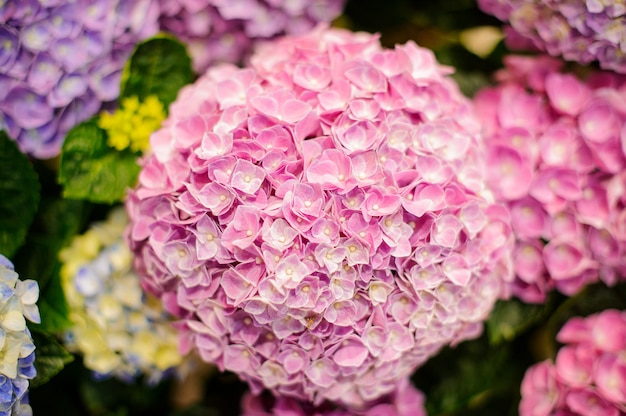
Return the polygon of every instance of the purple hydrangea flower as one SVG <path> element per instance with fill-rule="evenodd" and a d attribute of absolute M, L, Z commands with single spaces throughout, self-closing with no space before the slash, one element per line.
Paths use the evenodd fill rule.
<path fill-rule="evenodd" d="M 320 28 L 305 36 L 283 38 L 260 49 L 251 59 L 251 66 L 242 70 L 228 64 L 212 68 L 194 84 L 182 89 L 162 129 L 151 135 L 152 154 L 144 159 L 138 188 L 129 195 L 127 206 L 131 220 L 128 235 L 144 288 L 160 296 L 169 311 L 179 316 L 182 352 L 194 348 L 204 360 L 235 372 L 249 382 L 254 394 L 265 386 L 275 393 L 318 404 L 325 399 L 358 408 L 392 391 L 400 380 L 442 347 L 478 335 L 507 277 L 513 277 L 509 268 L 512 237 L 506 208 L 493 204 L 484 182 L 481 143 L 469 104 L 431 52 L 411 42 L 391 50 L 383 49 L 375 35 Z"/>
<path fill-rule="evenodd" d="M 313 29 L 318 22 L 329 22 L 341 13 L 345 0 L 241 0 L 237 1 L 219 0 L 160 0 L 161 12 L 160 22 L 162 30 L 172 33 L 185 42 L 193 59 L 193 65 L 196 72 L 202 73 L 212 64 L 220 62 L 237 63 L 249 55 L 256 43 L 286 34 L 301 34 Z"/>
<path fill-rule="evenodd" d="M 507 43 L 510 47 L 518 49 L 535 49 L 546 52 L 553 56 L 561 56 L 566 60 L 585 64 L 597 60 L 602 68 L 626 74 L 626 1 L 584 0 L 559 1 L 549 0 L 478 0 L 480 7 L 486 12 L 492 14 L 509 24 L 506 29 Z"/>
<path fill-rule="evenodd" d="M 154 0 L 77 0 L 66 2 L 7 0 L 0 7 L 0 103 L 0 129 L 6 130 L 24 152 L 38 158 L 51 158 L 59 153 L 64 137 L 70 128 L 96 114 L 104 103 L 116 99 L 119 94 L 119 80 L 123 66 L 137 42 L 158 32 L 158 3 Z"/>
<path fill-rule="evenodd" d="M 609 73 L 598 72 L 583 80 L 560 70 L 562 63 L 554 58 L 510 56 L 505 59 L 506 68 L 497 74 L 498 86 L 485 88 L 476 95 L 474 102 L 483 126 L 487 151 L 489 184 L 498 200 L 507 203 L 511 211 L 512 227 L 518 240 L 513 261 L 517 277 L 512 284 L 512 293 L 528 302 L 542 302 L 547 292 L 555 287 L 564 294 L 573 295 L 585 285 L 602 280 L 611 286 L 626 275 L 626 197 L 626 152 L 625 148 L 626 116 L 624 98 L 625 77 Z"/>

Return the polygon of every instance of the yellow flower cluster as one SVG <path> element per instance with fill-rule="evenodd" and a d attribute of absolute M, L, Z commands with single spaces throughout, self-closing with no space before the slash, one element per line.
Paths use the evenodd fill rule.
<path fill-rule="evenodd" d="M 129 148 L 134 152 L 145 152 L 149 147 L 149 138 L 152 133 L 160 127 L 161 123 L 166 117 L 164 106 L 155 95 L 149 95 L 141 104 L 136 96 L 123 99 L 120 108 L 113 113 L 102 112 L 99 119 L 98 125 L 108 133 L 108 145 L 120 151 Z"/>
<path fill-rule="evenodd" d="M 61 251 L 60 256 L 62 263 L 61 273 L 62 285 L 69 305 L 72 327 L 66 338 L 67 347 L 83 354 L 85 366 L 101 374 L 114 376 L 126 380 L 142 374 L 152 381 L 158 381 L 165 371 L 180 364 L 182 360 L 177 348 L 177 334 L 158 300 L 142 292 L 138 277 L 132 269 L 132 255 L 122 238 L 129 219 L 123 209 L 113 210 L 106 222 L 97 223 L 84 234 L 76 237 L 69 246 Z"/>

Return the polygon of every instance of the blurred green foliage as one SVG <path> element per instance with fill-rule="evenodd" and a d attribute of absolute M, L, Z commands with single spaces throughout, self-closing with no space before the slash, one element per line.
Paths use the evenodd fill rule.
<path fill-rule="evenodd" d="M 38 176 L 29 160 L 18 148 L 15 141 L 9 139 L 3 130 L 0 134 L 0 252 L 10 259 L 24 242 L 29 228 L 36 212 L 40 197 L 40 186 Z"/>

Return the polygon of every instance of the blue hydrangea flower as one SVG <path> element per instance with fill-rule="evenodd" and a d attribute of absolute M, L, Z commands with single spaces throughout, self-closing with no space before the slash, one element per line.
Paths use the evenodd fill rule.
<path fill-rule="evenodd" d="M 70 309 L 70 318 L 73 324 L 65 339 L 67 347 L 82 354 L 85 366 L 94 371 L 96 378 L 113 376 L 124 381 L 131 381 L 136 377 L 145 375 L 149 382 L 156 382 L 181 362 L 176 332 L 158 300 L 143 294 L 138 277 L 132 267 L 132 254 L 122 238 L 128 219 L 123 209 L 113 210 L 107 221 L 95 224 L 84 234 L 76 237 L 70 246 L 61 252 L 62 267 L 61 272 L 62 284 Z"/>

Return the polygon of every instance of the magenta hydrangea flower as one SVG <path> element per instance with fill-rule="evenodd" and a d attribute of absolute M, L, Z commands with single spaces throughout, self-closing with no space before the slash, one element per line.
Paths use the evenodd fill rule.
<path fill-rule="evenodd" d="M 507 202 L 511 210 L 512 224 L 517 240 L 514 258 L 516 275 L 512 290 L 513 294 L 528 302 L 542 302 L 546 293 L 555 287 L 564 294 L 571 295 L 579 291 L 584 285 L 601 280 L 610 285 L 626 275 L 626 197 L 626 160 L 625 153 L 626 123 L 624 77 L 606 73 L 597 73 L 584 80 L 560 71 L 562 63 L 550 57 L 528 57 L 510 56 L 505 60 L 506 68 L 497 75 L 499 85 L 481 90 L 475 97 L 476 110 L 483 124 L 487 149 L 489 183 L 499 201 Z"/>
<path fill-rule="evenodd" d="M 196 72 L 202 73 L 211 65 L 219 62 L 238 63 L 249 55 L 256 43 L 286 34 L 302 34 L 312 30 L 318 22 L 329 22 L 340 15 L 346 0 L 241 0 L 237 1 L 221 0 L 159 0 L 161 9 L 160 23 L 162 30 L 172 33 L 185 42 L 193 59 L 193 66 Z"/>
<path fill-rule="evenodd" d="M 502 292 L 502 279 L 512 276 L 510 253 L 513 241 L 506 208 L 493 204 L 483 178 L 483 154 L 470 104 L 446 75 L 451 71 L 437 64 L 433 53 L 410 42 L 393 50 L 383 49 L 375 35 L 320 28 L 305 36 L 284 38 L 258 50 L 245 70 L 227 65 L 212 68 L 194 84 L 182 89 L 162 129 L 151 136 L 152 154 L 144 159 L 137 189 L 128 196 L 127 207 L 131 220 L 128 235 L 144 288 L 161 297 L 169 311 L 181 317 L 180 331 L 183 354 L 194 348 L 204 360 L 236 373 L 249 382 L 254 395 L 266 387 L 276 394 L 319 404 L 326 399 L 358 408 L 392 391 L 399 381 L 445 345 L 479 335 L 483 321 Z"/>
<path fill-rule="evenodd" d="M 586 416 L 604 415 L 609 416 L 620 416 L 626 414 L 626 312 L 611 309 L 585 318 L 574 317 L 567 322 L 557 335 L 557 340 L 564 345 L 559 351 L 554 363 L 548 360 L 535 365 L 528 370 L 523 380 L 521 388 L 522 399 L 520 403 L 519 411 L 521 416 L 577 415 Z"/>
<path fill-rule="evenodd" d="M 158 32 L 158 5 L 155 0 L 76 0 L 72 1 L 8 0 L 0 3 L 0 129 L 6 130 L 24 152 L 38 158 L 51 158 L 59 153 L 65 135 L 72 127 L 96 114 L 101 108 L 102 103 L 114 100 L 118 97 L 121 71 L 137 42 Z"/>
<path fill-rule="evenodd" d="M 409 379 L 403 379 L 393 392 L 379 399 L 369 407 L 360 411 L 342 409 L 327 404 L 316 407 L 306 402 L 302 402 L 289 397 L 267 398 L 263 396 L 255 396 L 248 392 L 244 396 L 242 400 L 242 416 L 350 416 L 354 415 L 371 416 L 426 416 L 424 405 L 425 398 L 422 392 L 413 387 Z"/>
<path fill-rule="evenodd" d="M 575 0 L 565 1 L 543 0 L 478 0 L 479 5 L 484 12 L 492 14 L 509 24 L 505 30 L 507 46 L 517 49 L 533 49 L 543 51 L 553 56 L 560 56 L 567 60 L 585 64 L 597 60 L 602 68 L 626 74 L 626 3 L 622 0 L 609 1 L 603 0 Z"/>

